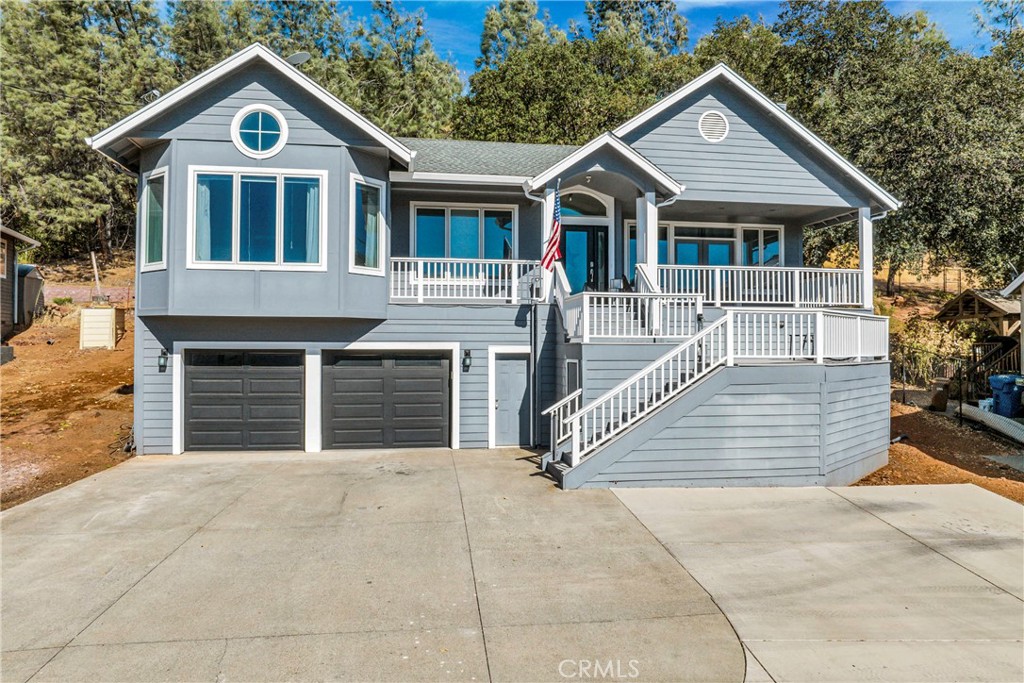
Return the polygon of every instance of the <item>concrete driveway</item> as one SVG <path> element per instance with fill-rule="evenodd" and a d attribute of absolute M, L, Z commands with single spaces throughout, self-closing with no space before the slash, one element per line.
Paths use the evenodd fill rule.
<path fill-rule="evenodd" d="M 733 624 L 748 653 L 747 681 L 1023 681 L 1024 669 L 1024 507 L 972 485 L 932 486 L 777 489 L 619 489 L 616 494 L 709 592 Z"/>
<path fill-rule="evenodd" d="M 610 491 L 561 492 L 540 475 L 523 451 L 434 451 L 369 453 L 196 455 L 139 458 L 2 513 L 2 680 L 134 681 L 375 680 L 558 681 L 616 677 L 632 680 L 741 681 L 745 671 L 744 652 L 729 623 L 703 589 Z"/>

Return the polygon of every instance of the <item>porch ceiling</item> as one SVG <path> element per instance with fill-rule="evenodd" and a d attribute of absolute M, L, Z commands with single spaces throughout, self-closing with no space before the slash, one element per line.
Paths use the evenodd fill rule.
<path fill-rule="evenodd" d="M 659 220 L 704 220 L 718 222 L 747 222 L 778 223 L 806 225 L 827 220 L 843 221 L 856 219 L 856 210 L 847 206 L 839 207 L 831 207 L 804 205 L 789 205 L 753 202 L 685 201 L 685 193 L 680 200 L 659 210 Z"/>

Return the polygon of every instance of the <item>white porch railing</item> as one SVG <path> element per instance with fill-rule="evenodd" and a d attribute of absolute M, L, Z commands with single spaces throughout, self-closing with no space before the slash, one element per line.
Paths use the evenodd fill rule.
<path fill-rule="evenodd" d="M 888 317 L 821 311 L 738 310 L 734 309 L 678 346 L 588 404 L 562 418 L 563 424 L 552 426 L 552 453 L 558 453 L 560 444 L 567 448 L 571 466 L 575 466 L 601 446 L 670 400 L 716 368 L 734 364 L 739 360 L 822 363 L 826 360 L 859 361 L 888 358 Z"/>
<path fill-rule="evenodd" d="M 583 389 L 578 389 L 542 412 L 542 416 L 549 416 L 550 424 L 550 433 L 553 443 L 560 443 L 569 438 L 568 423 L 566 418 L 576 412 L 582 407 L 583 395 Z"/>
<path fill-rule="evenodd" d="M 860 270 L 836 269 L 732 266 L 726 267 L 658 265 L 658 276 L 661 292 L 668 294 L 702 294 L 707 302 L 716 305 L 777 305 L 814 307 L 861 306 L 862 291 L 861 284 L 863 275 Z"/>
<path fill-rule="evenodd" d="M 536 300 L 540 295 L 540 261 L 484 259 L 437 259 L 393 257 L 391 263 L 390 298 L 397 302 L 424 302 L 442 300 L 475 300 L 514 303 Z"/>
<path fill-rule="evenodd" d="M 596 339 L 625 339 L 682 338 L 691 336 L 697 332 L 698 318 L 703 312 L 702 296 L 696 295 L 670 295 L 635 293 L 598 293 L 584 292 L 567 297 L 562 307 L 567 334 L 572 338 L 586 343 Z"/>

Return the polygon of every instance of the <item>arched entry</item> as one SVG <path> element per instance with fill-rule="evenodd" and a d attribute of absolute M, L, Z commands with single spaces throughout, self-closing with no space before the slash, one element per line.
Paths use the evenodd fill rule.
<path fill-rule="evenodd" d="M 613 210 L 613 199 L 595 191 L 578 187 L 571 187 L 560 193 L 562 232 L 561 243 L 562 261 L 573 293 L 584 291 L 608 291 L 610 266 L 613 261 L 611 230 Z"/>

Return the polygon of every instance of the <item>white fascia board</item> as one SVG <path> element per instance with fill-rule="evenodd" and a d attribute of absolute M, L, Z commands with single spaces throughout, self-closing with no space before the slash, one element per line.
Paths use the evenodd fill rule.
<path fill-rule="evenodd" d="M 0 226 L 0 233 L 7 235 L 27 243 L 33 248 L 41 246 L 40 242 L 20 232 L 5 226 Z"/>
<path fill-rule="evenodd" d="M 1024 288 L 1024 272 L 1022 272 L 1004 289 L 1000 293 L 1003 297 L 1009 298 L 1019 289 Z"/>
<path fill-rule="evenodd" d="M 180 102 L 227 74 L 248 64 L 256 59 L 260 59 L 312 96 L 339 114 L 385 147 L 396 157 L 408 165 L 412 161 L 412 151 L 350 107 L 260 43 L 254 43 L 195 77 L 148 105 L 86 140 L 93 149 L 99 150 L 134 128 L 166 112 Z"/>
<path fill-rule="evenodd" d="M 721 62 L 711 69 L 618 127 L 612 132 L 617 136 L 623 136 L 640 126 L 715 79 L 721 77 L 734 85 L 769 114 L 777 119 L 792 132 L 838 167 L 869 192 L 886 210 L 897 210 L 903 203 L 876 183 L 849 161 L 739 75 Z"/>
<path fill-rule="evenodd" d="M 522 185 L 529 177 L 521 176 L 473 174 L 437 173 L 391 171 L 389 177 L 392 182 L 401 183 L 414 183 L 418 182 L 440 184 L 446 183 L 455 184 L 480 184 L 503 185 Z"/>
<path fill-rule="evenodd" d="M 526 187 L 532 191 L 542 186 L 572 166 L 584 160 L 591 154 L 604 147 L 610 147 L 623 155 L 647 174 L 654 180 L 668 190 L 671 196 L 680 195 L 684 187 L 657 166 L 612 134 L 606 132 L 572 153 L 556 164 L 528 181 Z"/>

